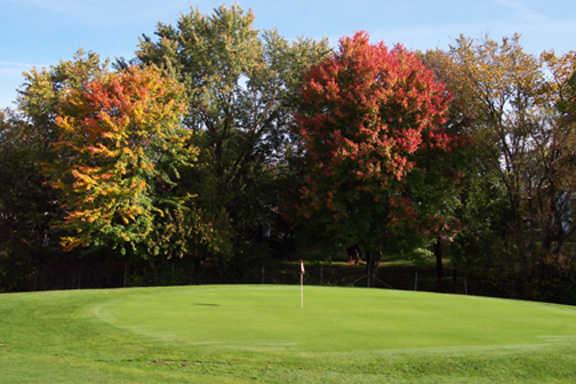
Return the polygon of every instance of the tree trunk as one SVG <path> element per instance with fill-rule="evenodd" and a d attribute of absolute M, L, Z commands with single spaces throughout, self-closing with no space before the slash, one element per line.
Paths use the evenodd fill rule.
<path fill-rule="evenodd" d="M 433 248 L 436 261 L 436 280 L 437 290 L 441 290 L 442 286 L 442 282 L 444 274 L 443 257 L 443 252 L 442 241 L 440 237 L 438 237 L 435 243 Z"/>
<path fill-rule="evenodd" d="M 80 262 L 77 267 L 76 274 L 76 289 L 81 289 L 82 287 L 82 265 Z"/>
<path fill-rule="evenodd" d="M 122 286 L 125 287 L 127 286 L 128 280 L 128 261 L 125 260 L 124 263 L 123 273 L 122 282 Z"/>
<path fill-rule="evenodd" d="M 372 287 L 374 286 L 376 270 L 377 268 L 378 258 L 375 252 L 371 251 L 365 251 L 366 266 L 367 278 L 367 287 Z"/>

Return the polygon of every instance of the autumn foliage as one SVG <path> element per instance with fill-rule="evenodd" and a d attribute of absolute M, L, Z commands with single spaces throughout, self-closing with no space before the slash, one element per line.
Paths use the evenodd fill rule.
<path fill-rule="evenodd" d="M 424 65 L 417 55 L 398 45 L 389 50 L 383 43 L 371 44 L 367 33 L 359 32 L 353 36 L 341 39 L 339 49 L 332 57 L 315 66 L 308 72 L 302 92 L 302 109 L 298 117 L 299 131 L 304 144 L 312 171 L 304 189 L 304 197 L 318 207 L 325 201 L 329 208 L 335 210 L 334 194 L 352 189 L 372 190 L 375 203 L 379 200 L 380 190 L 390 188 L 391 183 L 400 181 L 415 165 L 414 154 L 423 147 L 446 147 L 449 140 L 443 129 L 446 119 L 450 96 L 444 85 L 435 79 L 434 73 Z"/>
<path fill-rule="evenodd" d="M 58 128 L 58 140 L 51 145 L 58 157 L 55 162 L 46 166 L 46 171 L 52 186 L 62 192 L 66 215 L 61 226 L 68 235 L 62 238 L 63 247 L 69 250 L 80 246 L 97 245 L 111 245 L 124 251 L 128 248 L 134 249 L 152 236 L 155 218 L 166 214 L 159 204 L 158 197 L 168 193 L 178 177 L 178 169 L 192 160 L 196 154 L 194 147 L 187 146 L 190 132 L 181 127 L 181 117 L 185 107 L 182 96 L 183 88 L 176 82 L 162 75 L 158 69 L 151 67 L 143 69 L 132 67 L 125 71 L 102 75 L 81 87 L 67 90 L 60 102 L 56 124 Z"/>
<path fill-rule="evenodd" d="M 418 51 L 371 41 L 364 31 L 342 39 L 333 50 L 326 40 L 286 39 L 276 32 L 256 29 L 253 14 L 237 6 L 221 6 L 208 15 L 194 9 L 181 15 L 174 25 L 160 23 L 152 36 L 142 35 L 133 60 L 101 60 L 97 53 L 78 51 L 73 58 L 25 74 L 15 111 L 0 112 L 0 290 L 80 286 L 85 268 L 107 275 L 118 269 L 123 284 L 219 281 L 264 281 L 269 262 L 294 258 L 343 260 L 348 257 L 366 264 L 366 285 L 384 284 L 374 272 L 382 258 L 409 260 L 424 269 L 435 261 L 437 290 L 460 289 L 455 278 L 448 289 L 442 264 L 448 260 L 452 275 L 481 280 L 488 292 L 518 297 L 574 301 L 576 215 L 576 52 L 531 54 L 522 47 L 519 35 L 476 40 L 461 36 L 446 50 Z M 68 274 L 59 262 L 78 262 L 77 273 Z M 50 277 L 60 274 L 65 284 L 49 285 Z M 345 282 L 361 285 L 363 277 Z"/>

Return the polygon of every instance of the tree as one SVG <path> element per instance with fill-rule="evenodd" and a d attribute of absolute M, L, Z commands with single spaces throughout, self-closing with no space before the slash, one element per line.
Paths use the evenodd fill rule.
<path fill-rule="evenodd" d="M 52 215 L 55 211 L 52 203 L 54 196 L 50 189 L 42 185 L 43 179 L 36 166 L 39 153 L 35 140 L 30 134 L 30 126 L 20 115 L 13 111 L 0 111 L 0 183 L 2 187 L 0 191 L 0 289 L 19 290 L 27 288 L 35 269 L 34 265 L 36 260 L 41 260 L 54 251 L 50 239 L 52 232 L 50 226 Z"/>
<path fill-rule="evenodd" d="M 443 84 L 436 80 L 432 71 L 426 68 L 418 56 L 399 45 L 390 50 L 382 43 L 370 44 L 368 34 L 361 32 L 350 38 L 341 39 L 338 52 L 311 68 L 303 85 L 301 110 L 298 116 L 299 130 L 306 151 L 308 173 L 302 193 L 302 211 L 306 217 L 315 216 L 344 248 L 359 246 L 368 259 L 368 285 L 372 284 L 374 266 L 377 260 L 377 255 L 390 239 L 392 226 L 400 219 L 415 213 L 412 203 L 404 193 L 403 181 L 416 165 L 416 154 L 425 148 L 448 148 L 449 138 L 444 131 L 450 96 Z"/>
<path fill-rule="evenodd" d="M 499 184 L 505 192 L 510 211 L 507 232 L 516 248 L 516 258 L 525 274 L 534 274 L 545 259 L 563 257 L 561 251 L 564 243 L 574 232 L 575 228 L 571 224 L 569 202 L 573 189 L 569 181 L 573 143 L 573 133 L 557 107 L 565 102 L 567 85 L 576 61 L 573 52 L 558 58 L 553 52 L 545 52 L 538 58 L 525 52 L 520 43 L 520 37 L 516 35 L 511 38 L 505 38 L 499 43 L 488 38 L 480 43 L 461 37 L 451 51 L 452 60 L 457 64 L 459 77 L 471 87 L 479 117 L 472 126 L 475 139 L 493 150 L 482 159 L 484 167 L 496 173 Z"/>
<path fill-rule="evenodd" d="M 281 192 L 278 181 L 288 172 L 286 159 L 294 149 L 293 137 L 291 133 L 292 113 L 304 69 L 328 52 L 325 42 L 317 43 L 311 40 L 301 39 L 291 43 L 282 38 L 275 32 L 260 32 L 253 27 L 254 14 L 242 10 L 239 6 L 217 8 L 211 15 L 203 15 L 197 10 L 182 15 L 175 26 L 160 24 L 156 32 L 156 39 L 144 35 L 137 53 L 138 60 L 145 64 L 156 64 L 173 73 L 186 87 L 188 102 L 185 125 L 195 132 L 195 142 L 200 149 L 199 166 L 182 178 L 188 190 L 199 195 L 199 204 L 206 210 L 223 245 L 216 254 L 223 270 L 224 259 L 231 264 L 241 264 L 264 252 L 267 245 L 265 236 L 278 219 L 277 209 Z M 230 262 L 233 256 L 238 257 L 237 263 Z"/>
<path fill-rule="evenodd" d="M 180 227 L 197 228 L 195 216 L 187 213 L 192 196 L 180 193 L 177 182 L 182 169 L 191 166 L 197 155 L 197 150 L 190 142 L 191 132 L 180 125 L 185 106 L 182 86 L 153 67 L 144 68 L 132 67 L 125 71 L 99 74 L 79 86 L 67 88 L 54 107 L 57 114 L 54 120 L 56 139 L 50 143 L 50 148 L 55 155 L 52 162 L 43 166 L 51 186 L 60 192 L 60 203 L 66 213 L 60 227 L 68 234 L 60 239 L 65 251 L 80 247 L 109 246 L 123 253 L 162 254 L 166 256 L 183 256 L 186 252 L 187 239 L 182 240 Z"/>
<path fill-rule="evenodd" d="M 44 199 L 48 196 L 44 188 L 37 183 L 42 183 L 35 166 L 36 154 L 34 150 L 34 143 L 28 135 L 28 127 L 26 123 L 12 111 L 0 111 L 0 182 L 3 186 L 0 191 L 0 243 L 10 242 L 39 246 L 46 234 L 47 227 L 44 216 Z"/>
<path fill-rule="evenodd" d="M 73 60 L 62 62 L 48 69 L 34 69 L 24 74 L 25 82 L 19 91 L 18 110 L 5 113 L 1 123 L 0 144 L 0 181 L 3 186 L 0 192 L 0 225 L 3 239 L 0 239 L 0 253 L 4 256 L 8 266 L 5 271 L 14 277 L 3 279 L 7 284 L 13 284 L 11 288 L 37 287 L 36 283 L 29 285 L 50 255 L 57 253 L 60 231 L 53 224 L 64 216 L 58 202 L 57 192 L 47 184 L 46 179 L 39 164 L 52 161 L 54 156 L 50 149 L 50 143 L 55 140 L 55 108 L 64 89 L 80 84 L 101 70 L 105 64 L 101 64 L 97 55 L 78 52 Z"/>
<path fill-rule="evenodd" d="M 482 221 L 487 212 L 502 214 L 502 210 L 491 211 L 489 207 L 493 203 L 495 188 L 482 189 L 479 185 L 486 186 L 492 180 L 489 176 L 492 170 L 484 168 L 482 158 L 491 156 L 494 150 L 491 146 L 480 140 L 475 139 L 474 125 L 480 118 L 479 100 L 474 97 L 473 84 L 467 79 L 459 75 L 460 70 L 448 52 L 437 49 L 427 51 L 420 56 L 424 62 L 446 86 L 450 90 L 451 100 L 447 115 L 446 132 L 451 136 L 451 151 L 422 151 L 418 161 L 419 166 L 406 183 L 418 202 L 417 207 L 426 212 L 418 217 L 429 218 L 420 225 L 433 243 L 432 248 L 436 261 L 437 284 L 440 289 L 444 274 L 443 258 L 450 255 L 452 267 L 458 266 L 458 257 L 466 258 L 468 264 L 473 253 L 464 251 L 460 253 L 454 252 L 454 242 L 460 240 L 464 232 L 471 228 L 477 228 L 479 223 L 471 219 L 470 213 L 474 208 L 474 214 Z M 477 248 L 483 250 L 482 258 L 487 262 L 489 252 L 487 245 L 495 243 L 489 241 Z"/>
<path fill-rule="evenodd" d="M 526 53 L 520 43 L 520 37 L 516 35 L 498 42 L 488 38 L 477 41 L 461 37 L 447 54 L 439 51 L 427 54 L 427 61 L 446 82 L 454 96 L 450 120 L 459 121 L 471 145 L 464 184 L 469 186 L 460 192 L 460 207 L 457 212 L 462 221 L 462 231 L 455 245 L 455 265 L 466 265 L 468 270 L 475 269 L 484 271 L 483 278 L 491 280 L 507 294 L 533 296 L 544 291 L 536 286 L 556 273 L 565 273 L 573 262 L 567 257 L 565 245 L 573 236 L 572 215 L 571 155 L 574 142 L 568 116 L 563 109 L 569 98 L 569 85 L 575 62 L 573 53 L 558 56 L 551 52 L 545 52 L 539 57 Z"/>
<path fill-rule="evenodd" d="M 18 107 L 19 113 L 12 116 L 9 120 L 10 133 L 6 133 L 6 138 L 11 138 L 5 143 L 11 143 L 13 149 L 18 148 L 18 155 L 10 154 L 12 166 L 3 170 L 14 169 L 13 180 L 7 183 L 10 187 L 3 190 L 18 197 L 18 202 L 12 200 L 8 205 L 17 209 L 22 214 L 27 213 L 35 218 L 27 220 L 19 219 L 21 223 L 28 222 L 37 232 L 37 236 L 30 236 L 29 239 L 36 239 L 35 243 L 54 248 L 58 247 L 59 230 L 52 224 L 64 218 L 58 199 L 58 193 L 48 185 L 47 180 L 41 169 L 41 164 L 53 162 L 55 155 L 50 148 L 57 139 L 57 127 L 55 122 L 59 101 L 69 89 L 76 88 L 105 71 L 107 63 L 101 62 L 99 56 L 93 53 L 86 54 L 82 51 L 78 51 L 72 60 L 62 61 L 58 64 L 47 69 L 34 69 L 24 74 L 25 82 L 19 90 Z M 17 170 L 16 164 L 22 168 Z M 17 157 L 19 162 L 13 162 Z"/>

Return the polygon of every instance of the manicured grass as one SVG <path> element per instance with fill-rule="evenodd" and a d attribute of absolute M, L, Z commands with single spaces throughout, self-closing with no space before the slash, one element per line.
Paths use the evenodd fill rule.
<path fill-rule="evenodd" d="M 576 383 L 576 308 L 549 304 L 448 295 L 368 289 L 307 287 L 305 308 L 300 310 L 298 286 L 268 286 L 230 285 L 135 289 L 67 291 L 0 295 L 0 383 L 460 383 Z"/>

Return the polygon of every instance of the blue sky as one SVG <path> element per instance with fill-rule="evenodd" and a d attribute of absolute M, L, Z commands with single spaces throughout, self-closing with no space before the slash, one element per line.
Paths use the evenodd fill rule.
<path fill-rule="evenodd" d="M 286 37 L 308 36 L 316 38 L 327 37 L 334 43 L 341 36 L 360 30 L 368 31 L 374 40 L 383 40 L 390 45 L 400 42 L 412 49 L 445 48 L 461 33 L 473 37 L 487 35 L 496 38 L 518 32 L 522 34 L 524 47 L 531 52 L 538 53 L 545 49 L 553 49 L 560 53 L 575 49 L 576 23 L 576 3 L 572 0 L 550 0 L 546 1 L 528 0 L 364 0 L 344 1 L 332 0 L 251 0 L 226 1 L 152 0 L 0 0 L 0 107 L 13 106 L 17 88 L 22 82 L 22 72 L 34 66 L 47 66 L 69 57 L 79 48 L 95 51 L 104 57 L 131 56 L 142 33 L 152 34 L 158 21 L 174 22 L 179 14 L 196 6 L 205 13 L 221 4 L 235 3 L 255 11 L 257 28 L 275 28 Z"/>

